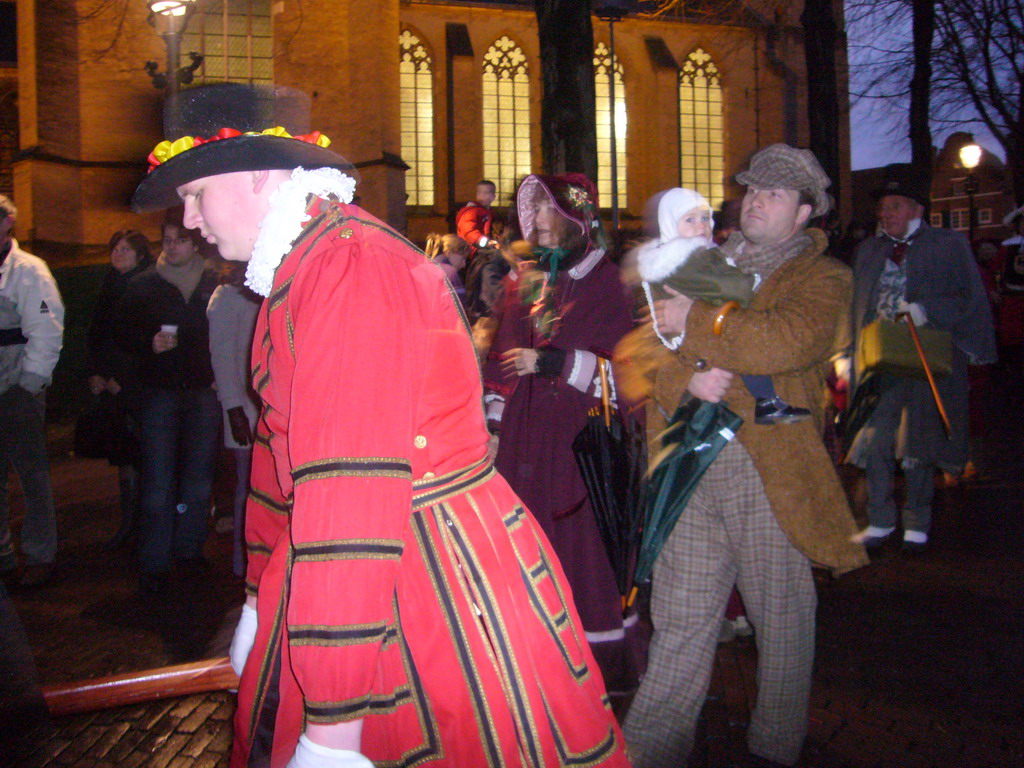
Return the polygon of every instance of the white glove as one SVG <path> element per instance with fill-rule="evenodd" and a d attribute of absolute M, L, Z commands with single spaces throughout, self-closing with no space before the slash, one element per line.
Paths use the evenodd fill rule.
<path fill-rule="evenodd" d="M 835 358 L 833 364 L 834 370 L 836 378 L 849 384 L 850 378 L 851 366 L 852 362 L 850 357 L 844 357 Z"/>
<path fill-rule="evenodd" d="M 897 313 L 903 313 L 910 314 L 911 318 L 916 326 L 920 326 L 926 324 L 927 318 L 925 311 L 922 305 L 918 303 L 908 303 L 902 300 L 897 307 Z"/>
<path fill-rule="evenodd" d="M 240 676 L 245 665 L 247 658 L 253 647 L 257 630 L 258 621 L 256 609 L 247 604 L 243 604 L 241 615 L 231 643 L 229 654 L 232 669 Z"/>
<path fill-rule="evenodd" d="M 300 738 L 294 755 L 285 768 L 374 768 L 373 763 L 360 753 L 351 750 L 335 749 L 320 745 L 309 740 L 304 733 Z"/>

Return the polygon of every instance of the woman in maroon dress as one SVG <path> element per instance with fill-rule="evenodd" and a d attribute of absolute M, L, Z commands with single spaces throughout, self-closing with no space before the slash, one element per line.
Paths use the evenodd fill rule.
<path fill-rule="evenodd" d="M 620 279 L 618 269 L 606 256 L 593 183 L 581 174 L 526 177 L 517 194 L 518 216 L 524 238 L 533 245 L 535 260 L 509 276 L 495 340 L 484 370 L 488 423 L 497 443 L 496 466 L 541 524 L 565 569 L 590 646 L 603 672 L 609 692 L 626 692 L 637 685 L 637 668 L 626 633 L 637 624 L 635 614 L 624 621 L 620 597 L 572 449 L 573 440 L 586 424 L 589 410 L 600 404 L 599 358 L 609 360 L 618 341 L 632 328 L 631 300 Z"/>

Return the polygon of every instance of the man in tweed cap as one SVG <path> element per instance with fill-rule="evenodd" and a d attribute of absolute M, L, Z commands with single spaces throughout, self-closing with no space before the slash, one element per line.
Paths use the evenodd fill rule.
<path fill-rule="evenodd" d="M 758 697 L 748 733 L 748 748 L 758 765 L 793 765 L 799 758 L 805 734 L 814 649 L 815 590 L 810 567 L 819 564 L 839 574 L 867 563 L 863 548 L 851 541 L 857 530 L 820 436 L 823 374 L 850 297 L 850 270 L 822 254 L 828 242 L 821 230 L 805 228 L 808 220 L 829 211 L 828 178 L 811 152 L 778 143 L 757 153 L 736 180 L 747 186 L 739 228 L 721 247 L 739 268 L 762 278 L 749 306 L 724 315 L 722 309 L 680 295 L 654 304 L 659 327 L 684 335 L 677 352 L 658 369 L 648 410 L 649 434 L 655 434 L 686 393 L 715 403 L 725 398 L 745 422 L 702 477 L 655 565 L 652 600 L 653 636 L 649 666 L 623 728 L 632 761 L 637 768 L 665 768 L 685 765 L 709 683 L 721 619 L 733 584 L 737 584 L 758 637 Z M 795 406 L 809 409 L 815 418 L 777 430 L 754 423 L 754 398 L 736 375 L 771 375 L 780 396 Z"/>

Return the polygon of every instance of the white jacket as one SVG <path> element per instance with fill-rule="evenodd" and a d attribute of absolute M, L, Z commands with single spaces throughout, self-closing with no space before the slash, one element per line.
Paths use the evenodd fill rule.
<path fill-rule="evenodd" d="M 12 238 L 11 249 L 0 268 L 0 330 L 19 329 L 26 342 L 0 346 L 0 392 L 4 392 L 12 386 L 19 385 L 35 395 L 50 383 L 62 347 L 64 324 L 64 306 L 51 272 L 43 260 L 20 249 L 17 241 Z"/>

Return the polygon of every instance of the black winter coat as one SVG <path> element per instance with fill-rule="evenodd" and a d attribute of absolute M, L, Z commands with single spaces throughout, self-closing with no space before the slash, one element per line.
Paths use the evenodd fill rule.
<path fill-rule="evenodd" d="M 142 387 L 173 390 L 192 390 L 210 387 L 214 379 L 209 350 L 209 329 L 206 312 L 210 298 L 219 281 L 216 272 L 206 269 L 187 304 L 178 288 L 160 276 L 154 266 L 131 279 L 118 307 L 118 339 L 122 348 L 139 360 L 138 380 Z M 178 325 L 178 346 L 159 355 L 153 351 L 152 342 L 162 325 Z"/>

